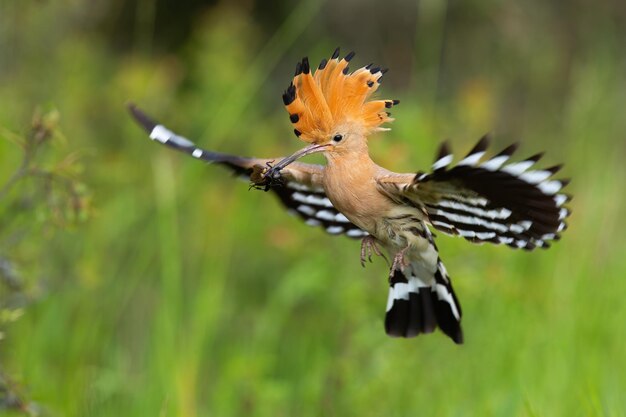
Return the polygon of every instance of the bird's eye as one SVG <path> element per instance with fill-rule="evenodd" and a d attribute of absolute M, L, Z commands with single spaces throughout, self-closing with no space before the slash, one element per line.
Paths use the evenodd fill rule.
<path fill-rule="evenodd" d="M 338 134 L 334 136 L 333 139 L 334 142 L 340 142 L 343 138 L 344 137 L 340 134 Z"/>

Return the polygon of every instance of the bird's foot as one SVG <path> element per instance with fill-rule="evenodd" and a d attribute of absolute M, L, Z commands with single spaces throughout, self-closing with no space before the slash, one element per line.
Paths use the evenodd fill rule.
<path fill-rule="evenodd" d="M 382 252 L 378 246 L 376 238 L 370 235 L 368 235 L 362 239 L 361 244 L 361 252 L 360 256 L 361 266 L 365 267 L 366 258 L 371 264 L 373 254 L 383 257 L 387 263 L 389 263 L 388 259 Z"/>
<path fill-rule="evenodd" d="M 254 188 L 259 190 L 268 191 L 273 186 L 282 185 L 281 168 L 276 168 L 271 164 L 275 161 L 269 161 L 264 165 L 257 164 L 253 168 L 250 178 L 251 181 L 250 188 Z"/>
<path fill-rule="evenodd" d="M 390 272 L 391 276 L 396 270 L 401 271 L 405 268 L 404 267 L 408 265 L 408 261 L 405 258 L 405 252 L 407 251 L 408 247 L 407 245 L 407 247 L 399 251 L 394 257 L 391 268 Z"/>

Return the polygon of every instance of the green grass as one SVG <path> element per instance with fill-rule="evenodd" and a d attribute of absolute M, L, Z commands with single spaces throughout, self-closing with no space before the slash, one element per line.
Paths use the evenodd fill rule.
<path fill-rule="evenodd" d="M 82 152 L 83 181 L 90 189 L 93 211 L 89 221 L 49 236 L 33 236 L 18 247 L 2 249 L 25 264 L 37 262 L 46 274 L 29 278 L 40 285 L 40 296 L 19 321 L 8 326 L 0 347 L 1 367 L 18 381 L 26 395 L 53 415 L 82 416 L 468 416 L 626 416 L 625 258 L 626 246 L 622 224 L 626 210 L 624 187 L 626 145 L 626 73 L 617 38 L 625 32 L 594 14 L 593 27 L 581 33 L 579 48 L 569 64 L 567 91 L 552 97 L 566 65 L 557 38 L 545 35 L 554 16 L 548 13 L 537 22 L 518 16 L 518 23 L 530 25 L 516 44 L 483 6 L 474 5 L 472 19 L 488 24 L 489 31 L 475 33 L 463 43 L 463 23 L 450 29 L 445 89 L 437 92 L 440 32 L 426 39 L 421 31 L 442 26 L 445 10 L 424 6 L 415 50 L 403 52 L 414 55 L 416 65 L 408 71 L 393 68 L 381 90 L 382 97 L 401 98 L 392 131 L 371 141 L 375 159 L 388 167 L 411 172 L 428 167 L 439 140 L 451 134 L 457 154 L 467 150 L 481 134 L 493 128 L 498 148 L 510 138 L 523 139 L 521 157 L 547 148 L 547 163 L 565 162 L 564 175 L 573 177 L 570 228 L 551 250 L 523 253 L 502 247 L 478 246 L 441 235 L 438 245 L 463 307 L 466 345 L 456 346 L 440 333 L 405 341 L 385 337 L 382 321 L 387 294 L 386 267 L 380 260 L 362 270 L 356 241 L 330 237 L 286 215 L 272 196 L 252 190 L 222 171 L 150 143 L 125 113 L 124 102 L 133 100 L 170 127 L 212 149 L 259 156 L 285 155 L 298 147 L 278 97 L 291 75 L 291 63 L 310 53 L 314 61 L 333 50 L 337 39 L 315 30 L 325 18 L 316 3 L 303 3 L 268 33 L 241 8 L 217 8 L 199 19 L 188 42 L 175 54 L 151 54 L 141 50 L 122 53 L 109 47 L 102 32 L 87 30 L 65 14 L 62 4 L 27 2 L 23 9 L 6 5 L 0 22 L 12 35 L 11 63 L 0 77 L 0 127 L 23 133 L 35 105 L 59 109 L 66 143 L 57 145 L 58 152 Z M 19 153 L 10 142 L 0 139 L 0 183 L 17 167 Z M 507 99 L 523 76 L 528 104 L 522 116 Z M 356 64 L 368 64 L 370 55 L 384 57 L 388 50 L 361 46 Z M 473 51 L 479 55 L 464 67 L 455 65 Z M 505 37 L 491 49 L 484 49 L 484 40 Z M 145 35 L 131 41 L 145 48 Z"/>

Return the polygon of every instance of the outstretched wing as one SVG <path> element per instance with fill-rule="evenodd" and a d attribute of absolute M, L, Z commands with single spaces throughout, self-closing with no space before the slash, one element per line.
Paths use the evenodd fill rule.
<path fill-rule="evenodd" d="M 560 239 L 559 233 L 567 228 L 566 220 L 571 211 L 563 205 L 572 198 L 559 192 L 570 181 L 551 179 L 553 175 L 560 170 L 561 165 L 543 169 L 529 170 L 543 155 L 538 154 L 521 161 L 505 165 L 518 146 L 510 146 L 484 162 L 479 163 L 488 145 L 488 137 L 483 137 L 464 159 L 451 167 L 453 158 L 446 143 L 442 144 L 431 173 L 419 173 L 410 180 L 400 181 L 396 178 L 379 181 L 380 189 L 392 198 L 422 208 L 434 228 L 448 234 L 461 236 L 473 242 L 489 242 L 530 250 L 536 247 L 549 248 L 549 241 Z"/>
<path fill-rule="evenodd" d="M 335 209 L 325 193 L 321 184 L 323 167 L 319 165 L 300 163 L 296 162 L 281 171 L 283 181 L 274 185 L 269 189 L 276 195 L 289 212 L 298 216 L 308 225 L 322 227 L 328 233 L 334 235 L 344 235 L 354 238 L 361 238 L 369 234 L 350 222 L 345 216 Z M 198 147 L 191 141 L 170 131 L 162 125 L 156 123 L 134 105 L 129 105 L 129 110 L 134 118 L 149 134 L 150 138 L 176 150 L 183 152 L 208 163 L 215 163 L 229 168 L 235 175 L 249 180 L 255 169 L 259 169 L 274 161 L 274 159 L 247 158 L 204 150 Z"/>

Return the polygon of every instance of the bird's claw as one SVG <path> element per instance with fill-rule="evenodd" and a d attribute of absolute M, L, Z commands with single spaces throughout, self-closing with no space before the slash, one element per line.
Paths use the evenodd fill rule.
<path fill-rule="evenodd" d="M 390 281 L 395 271 L 401 271 L 405 268 L 404 267 L 408 266 L 408 262 L 405 258 L 405 252 L 408 248 L 408 246 L 397 253 L 394 257 L 390 270 Z"/>
<path fill-rule="evenodd" d="M 366 264 L 366 258 L 371 264 L 373 255 L 382 256 L 388 264 L 389 263 L 388 259 L 382 252 L 378 246 L 375 238 L 369 235 L 362 239 L 361 244 L 361 250 L 360 261 L 363 268 Z"/>

